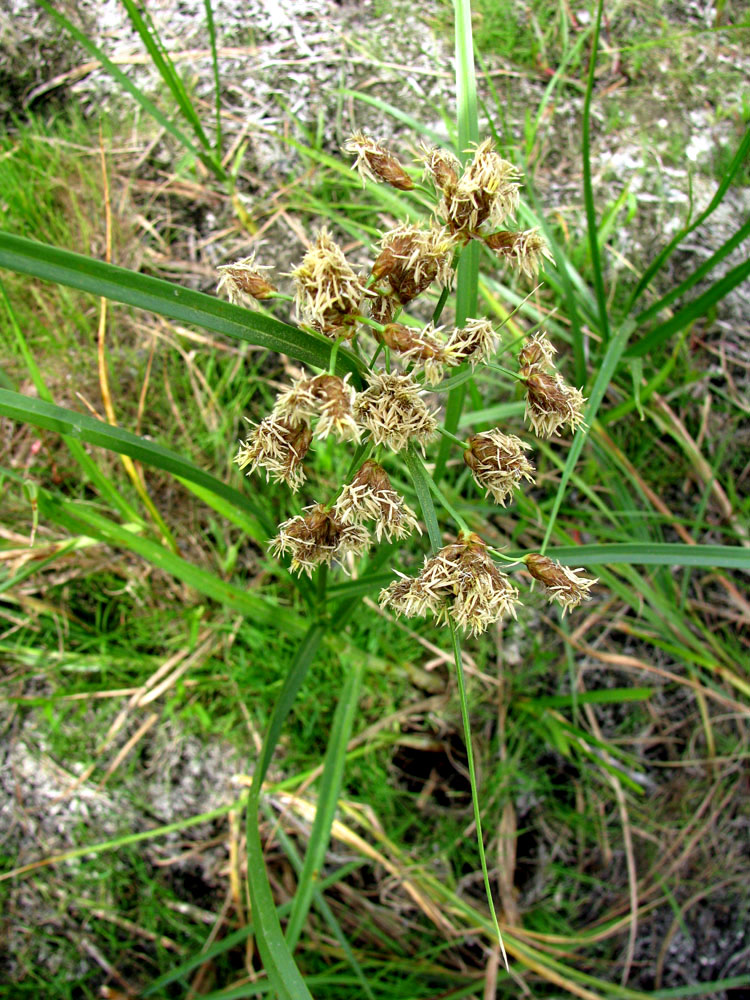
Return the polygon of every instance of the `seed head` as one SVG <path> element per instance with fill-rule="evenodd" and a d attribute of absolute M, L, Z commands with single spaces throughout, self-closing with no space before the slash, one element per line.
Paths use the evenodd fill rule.
<path fill-rule="evenodd" d="M 445 193 L 452 191 L 456 186 L 461 168 L 460 162 L 452 153 L 438 147 L 430 146 L 423 142 L 419 146 L 419 159 L 425 164 L 424 176 L 432 179 L 435 185 Z"/>
<path fill-rule="evenodd" d="M 292 559 L 291 568 L 293 572 L 305 572 L 310 576 L 315 567 L 324 564 L 330 566 L 334 559 L 340 564 L 348 554 L 359 556 L 369 547 L 370 541 L 366 528 L 353 524 L 346 525 L 324 505 L 318 504 L 304 509 L 306 514 L 293 517 L 280 525 L 278 535 L 271 541 L 270 550 L 275 557 L 289 553 Z"/>
<path fill-rule="evenodd" d="M 357 160 L 354 166 L 358 170 L 364 186 L 366 179 L 376 181 L 381 180 L 400 190 L 411 190 L 414 186 L 413 182 L 395 156 L 379 141 L 361 132 L 355 132 L 346 142 L 344 146 L 345 151 L 357 155 Z"/>
<path fill-rule="evenodd" d="M 522 273 L 533 279 L 538 274 L 542 259 L 554 260 L 546 242 L 537 229 L 532 229 L 527 231 L 520 232 L 500 231 L 484 237 L 484 243 L 502 259 L 508 259 L 518 267 Z"/>
<path fill-rule="evenodd" d="M 384 469 L 372 460 L 368 460 L 361 467 L 350 484 L 344 487 L 334 506 L 334 511 L 344 524 L 374 521 L 376 537 L 379 542 L 384 534 L 389 543 L 393 538 L 400 539 L 408 537 L 415 529 L 422 534 L 416 516 L 398 492 L 394 490 Z"/>
<path fill-rule="evenodd" d="M 526 405 L 525 416 L 539 437 L 548 438 L 559 433 L 559 429 L 566 424 L 570 425 L 571 433 L 584 424 L 583 408 L 586 401 L 579 390 L 568 385 L 559 374 L 549 375 L 535 370 L 526 379 Z"/>
<path fill-rule="evenodd" d="M 395 313 L 398 304 L 392 296 L 388 295 L 377 295 L 370 300 L 370 315 L 372 319 L 381 324 L 385 325 L 391 322 Z"/>
<path fill-rule="evenodd" d="M 322 374 L 314 377 L 297 379 L 290 388 L 278 396 L 274 408 L 274 414 L 288 420 L 302 421 L 308 424 L 316 416 L 320 418 L 315 431 L 315 438 L 323 439 L 333 432 L 339 440 L 360 442 L 360 430 L 352 417 L 352 408 L 356 391 L 348 384 L 349 374 L 343 379 L 336 375 Z"/>
<path fill-rule="evenodd" d="M 539 331 L 526 340 L 518 356 L 519 366 L 519 374 L 524 378 L 536 372 L 544 372 L 552 368 L 554 356 L 557 352 L 543 331 Z"/>
<path fill-rule="evenodd" d="M 450 336 L 446 345 L 446 350 L 454 365 L 469 361 L 473 368 L 479 363 L 488 363 L 496 353 L 498 348 L 499 338 L 490 321 L 485 319 L 468 319 L 464 328 L 456 328 Z"/>
<path fill-rule="evenodd" d="M 455 187 L 445 193 L 439 211 L 452 233 L 459 234 L 464 241 L 478 235 L 479 228 L 488 221 L 498 225 L 508 216 L 516 211 L 519 201 L 519 173 L 513 165 L 501 158 L 492 148 L 492 140 L 487 139 L 476 148 L 472 162 L 468 164 Z"/>
<path fill-rule="evenodd" d="M 590 599 L 590 589 L 598 582 L 597 578 L 591 579 L 577 575 L 584 571 L 580 568 L 573 570 L 540 554 L 531 554 L 526 557 L 525 562 L 532 577 L 543 585 L 550 602 L 557 601 L 563 608 L 563 615 L 580 605 L 582 601 Z"/>
<path fill-rule="evenodd" d="M 488 626 L 507 614 L 515 617 L 515 606 L 518 600 L 518 591 L 506 575 L 498 570 L 488 553 L 485 544 L 475 535 L 469 535 L 442 549 L 433 557 L 426 559 L 421 573 L 415 578 L 398 580 L 382 591 L 379 599 L 382 607 L 391 607 L 395 612 L 410 617 L 431 612 L 439 624 L 446 624 L 449 619 L 475 636 L 484 632 Z"/>
<path fill-rule="evenodd" d="M 382 332 L 376 332 L 375 336 L 407 361 L 415 361 L 424 372 L 426 380 L 430 385 L 435 385 L 442 380 L 444 366 L 451 366 L 460 363 L 450 355 L 442 341 L 437 337 L 437 331 L 431 324 L 421 330 L 414 329 L 399 323 L 388 323 Z"/>
<path fill-rule="evenodd" d="M 296 285 L 295 301 L 298 313 L 309 325 L 333 339 L 342 337 L 351 338 L 356 328 L 356 318 L 360 311 L 364 290 L 363 282 L 347 262 L 342 251 L 324 228 L 318 234 L 316 241 L 306 253 L 300 265 L 291 273 Z"/>
<path fill-rule="evenodd" d="M 256 265 L 254 254 L 227 265 L 217 267 L 220 277 L 216 292 L 225 290 L 230 302 L 237 305 L 247 304 L 250 299 L 263 300 L 273 297 L 277 289 L 260 271 L 271 269 L 266 266 Z"/>
<path fill-rule="evenodd" d="M 283 419 L 273 413 L 256 426 L 248 439 L 240 444 L 238 452 L 234 460 L 242 470 L 249 465 L 248 475 L 258 467 L 265 469 L 267 481 L 270 477 L 277 482 L 285 482 L 295 493 L 305 480 L 304 471 L 301 464 L 310 446 L 312 434 L 305 422 Z"/>
<path fill-rule="evenodd" d="M 385 234 L 381 242 L 381 251 L 373 265 L 372 272 L 376 279 L 387 279 L 396 298 L 404 306 L 427 289 L 435 279 L 445 286 L 450 281 L 452 257 L 455 242 L 445 228 L 420 229 L 417 225 L 403 224 Z"/>
<path fill-rule="evenodd" d="M 412 439 L 423 447 L 434 435 L 437 425 L 434 413 L 428 410 L 421 398 L 421 387 L 409 375 L 381 372 L 371 372 L 366 376 L 370 387 L 356 396 L 353 410 L 355 419 L 369 431 L 375 444 L 385 444 L 396 453 L 403 450 Z"/>
<path fill-rule="evenodd" d="M 498 428 L 470 437 L 468 442 L 469 446 L 464 453 L 464 461 L 471 471 L 478 485 L 486 490 L 498 504 L 505 506 L 506 501 L 521 484 L 523 479 L 533 482 L 534 467 L 523 452 L 531 447 L 513 435 L 505 435 Z"/>

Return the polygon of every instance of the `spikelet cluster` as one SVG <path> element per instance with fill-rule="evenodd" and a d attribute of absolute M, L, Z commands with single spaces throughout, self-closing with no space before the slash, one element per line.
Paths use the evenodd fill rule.
<path fill-rule="evenodd" d="M 354 405 L 355 418 L 368 431 L 376 445 L 384 445 L 396 453 L 404 450 L 411 441 L 423 448 L 435 436 L 437 425 L 436 414 L 425 405 L 420 384 L 408 375 L 404 374 L 371 371 L 367 374 L 368 388 L 356 397 Z"/>
<path fill-rule="evenodd" d="M 373 460 L 367 460 L 361 467 L 352 481 L 344 487 L 334 506 L 334 511 L 345 524 L 370 522 L 374 523 L 377 542 L 383 537 L 388 541 L 408 537 L 414 531 L 421 532 L 415 513 L 409 508 L 404 499 L 393 487 L 385 470 Z"/>
<path fill-rule="evenodd" d="M 573 433 L 584 424 L 583 409 L 586 401 L 580 390 L 567 384 L 559 372 L 552 370 L 553 359 L 556 352 L 544 333 L 537 333 L 524 344 L 519 354 L 519 373 L 525 384 L 525 417 L 539 437 L 548 438 L 559 434 L 561 428 L 567 424 Z"/>
<path fill-rule="evenodd" d="M 539 554 L 530 554 L 525 558 L 526 565 L 533 579 L 540 582 L 550 602 L 556 602 L 563 607 L 563 615 L 590 598 L 590 589 L 598 582 L 597 578 L 592 579 L 579 575 L 584 571 L 580 568 L 574 570 Z"/>
<path fill-rule="evenodd" d="M 305 514 L 293 517 L 280 525 L 278 534 L 271 542 L 270 550 L 274 556 L 291 555 L 291 571 L 299 573 L 304 572 L 310 577 L 314 569 L 322 565 L 330 566 L 334 560 L 343 565 L 347 556 L 359 557 L 366 551 L 370 543 L 368 532 L 358 524 L 346 524 L 322 503 L 305 507 Z"/>
<path fill-rule="evenodd" d="M 506 502 L 521 485 L 523 480 L 533 482 L 534 467 L 524 453 L 530 446 L 513 435 L 507 435 L 498 429 L 494 429 L 488 432 L 474 435 L 468 439 L 468 447 L 464 454 L 464 460 L 478 485 L 500 505 L 505 506 Z"/>
<path fill-rule="evenodd" d="M 500 349 L 500 333 L 489 319 L 469 318 L 451 329 L 438 326 L 439 308 L 432 323 L 422 324 L 401 312 L 434 286 L 450 287 L 458 258 L 468 242 L 480 239 L 496 256 L 532 279 L 551 254 L 538 230 L 516 231 L 508 227 L 519 205 L 519 172 L 485 140 L 469 151 L 465 165 L 448 150 L 422 144 L 419 153 L 425 176 L 435 188 L 435 213 L 431 224 L 400 223 L 383 233 L 369 271 L 358 274 L 326 228 L 321 229 L 298 265 L 291 272 L 297 316 L 304 324 L 333 341 L 329 371 L 299 374 L 279 392 L 271 411 L 240 445 L 234 461 L 249 474 L 257 470 L 297 492 L 305 481 L 304 461 L 314 441 L 331 437 L 360 446 L 362 457 L 354 476 L 326 503 L 315 503 L 282 523 L 270 544 L 272 555 L 290 558 L 292 572 L 310 575 L 320 566 L 340 565 L 346 570 L 373 542 L 398 542 L 421 530 L 417 515 L 394 486 L 383 464 L 389 455 L 417 446 L 424 452 L 439 430 L 439 409 L 441 384 L 452 371 L 491 365 Z M 504 618 L 515 617 L 520 592 L 508 575 L 500 571 L 482 538 L 465 529 L 456 540 L 425 559 L 421 571 L 411 578 L 401 575 L 380 593 L 380 604 L 401 616 L 430 616 L 439 624 L 451 623 L 476 636 Z M 526 419 L 538 436 L 549 437 L 582 426 L 584 398 L 579 390 L 569 386 L 555 368 L 556 350 L 543 332 L 527 337 L 518 354 L 518 376 L 525 389 Z M 464 443 L 463 461 L 485 496 L 504 508 L 534 476 L 529 443 L 499 427 L 469 436 Z M 383 141 L 358 132 L 345 144 L 363 181 L 381 181 L 405 192 L 415 187 L 408 171 Z M 536 553 L 523 558 L 528 573 L 566 613 L 588 599 L 596 581 Z M 235 305 L 285 299 L 252 254 L 219 269 L 219 288 Z M 356 359 L 373 348 L 365 333 L 379 343 L 368 369 Z M 362 377 L 337 374 L 343 355 L 349 368 L 356 362 Z M 374 367 L 379 352 L 385 350 L 385 369 Z"/>
<path fill-rule="evenodd" d="M 248 439 L 240 445 L 234 461 L 242 469 L 248 468 L 248 474 L 261 467 L 266 473 L 266 479 L 286 483 L 294 493 L 300 488 L 306 478 L 302 464 L 312 439 L 312 433 L 305 422 L 285 419 L 271 413 L 254 430 Z"/>
<path fill-rule="evenodd" d="M 320 232 L 298 267 L 291 272 L 296 290 L 295 301 L 299 317 L 310 326 L 334 340 L 340 338 L 348 339 L 353 336 L 365 293 L 364 283 L 347 261 L 343 252 L 324 227 Z"/>
<path fill-rule="evenodd" d="M 450 620 L 473 635 L 481 634 L 492 624 L 509 615 L 515 617 L 519 593 L 507 575 L 498 570 L 480 538 L 472 533 L 441 549 L 432 557 L 426 559 L 419 575 L 413 578 L 400 578 L 382 591 L 379 598 L 381 606 L 392 609 L 396 614 L 410 617 L 431 614 L 439 624 L 445 624 Z"/>

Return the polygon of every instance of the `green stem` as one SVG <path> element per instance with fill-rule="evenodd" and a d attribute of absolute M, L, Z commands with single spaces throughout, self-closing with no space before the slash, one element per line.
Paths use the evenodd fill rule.
<path fill-rule="evenodd" d="M 455 435 L 439 424 L 437 430 L 440 435 L 456 444 L 464 450 L 468 449 L 468 443 Z"/>
<path fill-rule="evenodd" d="M 487 363 L 485 367 L 505 374 L 518 381 L 524 381 L 524 378 L 518 373 L 493 363 Z"/>
<path fill-rule="evenodd" d="M 330 375 L 334 375 L 336 370 L 336 361 L 340 346 L 346 338 L 338 338 L 334 343 L 330 353 L 329 367 L 328 371 Z"/>
<path fill-rule="evenodd" d="M 368 317 L 361 315 L 357 315 L 356 320 L 363 324 L 367 325 L 380 332 L 381 332 L 385 329 L 384 325 L 376 321 L 370 317 Z"/>
<path fill-rule="evenodd" d="M 461 652 L 458 636 L 453 623 L 449 618 L 448 622 L 451 634 L 460 702 L 472 797 L 472 802 L 475 821 L 478 847 L 486 895 L 494 928 L 502 953 L 506 969 L 509 968 L 508 961 L 493 901 L 484 847 L 475 768 L 471 738 L 471 733 Z"/>

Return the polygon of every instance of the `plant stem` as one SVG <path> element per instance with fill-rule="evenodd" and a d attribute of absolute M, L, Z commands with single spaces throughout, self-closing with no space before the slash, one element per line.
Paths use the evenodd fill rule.
<path fill-rule="evenodd" d="M 439 424 L 437 430 L 440 435 L 456 444 L 464 450 L 466 450 L 468 446 L 467 442 L 458 437 Z"/>
<path fill-rule="evenodd" d="M 454 623 L 449 618 L 448 622 L 451 634 L 456 671 L 467 759 L 470 781 L 478 847 L 486 895 L 494 928 L 500 945 L 506 969 L 509 969 L 507 956 L 497 918 L 493 901 L 484 847 L 475 768 L 474 762 L 464 674 L 459 640 Z"/>

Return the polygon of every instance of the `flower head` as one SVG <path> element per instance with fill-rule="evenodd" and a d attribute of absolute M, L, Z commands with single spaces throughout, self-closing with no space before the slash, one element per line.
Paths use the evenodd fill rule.
<path fill-rule="evenodd" d="M 250 299 L 263 300 L 273 297 L 277 289 L 261 272 L 270 269 L 266 266 L 256 265 L 254 254 L 227 265 L 217 267 L 220 277 L 216 292 L 226 291 L 229 301 L 235 304 L 246 304 Z"/>
<path fill-rule="evenodd" d="M 409 375 L 381 372 L 370 372 L 367 376 L 369 387 L 355 397 L 354 418 L 371 433 L 374 444 L 385 444 L 395 452 L 403 450 L 412 439 L 422 446 L 431 439 L 438 427 L 434 413 L 427 408 L 421 398 L 421 387 Z"/>
<path fill-rule="evenodd" d="M 419 159 L 425 164 L 424 177 L 430 176 L 437 188 L 446 193 L 452 191 L 456 186 L 461 169 L 460 161 L 450 152 L 438 147 L 429 146 L 423 142 L 420 145 Z"/>
<path fill-rule="evenodd" d="M 455 365 L 469 360 L 473 368 L 479 363 L 488 363 L 497 351 L 499 338 L 490 321 L 485 319 L 469 319 L 463 328 L 455 328 L 450 336 L 446 345 L 446 351 Z"/>
<path fill-rule="evenodd" d="M 356 392 L 349 383 L 350 374 L 343 378 L 333 375 L 321 374 L 313 377 L 297 379 L 290 388 L 278 396 L 274 408 L 274 413 L 279 417 L 308 423 L 316 416 L 320 417 L 314 436 L 322 440 L 332 432 L 341 440 L 360 442 L 360 430 L 353 418 L 352 408 Z"/>
<path fill-rule="evenodd" d="M 518 591 L 507 576 L 497 569 L 481 539 L 472 534 L 461 538 L 456 542 L 443 548 L 433 557 L 426 559 L 422 570 L 416 578 L 398 580 L 382 591 L 379 599 L 382 607 L 391 607 L 397 613 L 411 617 L 431 612 L 439 624 L 446 624 L 449 619 L 476 636 L 505 615 L 515 616 L 515 606 L 518 600 Z"/>
<path fill-rule="evenodd" d="M 554 357 L 557 352 L 544 331 L 539 331 L 525 341 L 518 355 L 519 367 L 519 374 L 523 377 L 527 377 L 535 372 L 544 372 L 549 370 L 553 364 Z"/>
<path fill-rule="evenodd" d="M 340 248 L 332 239 L 326 229 L 321 229 L 315 242 L 306 253 L 300 265 L 291 273 L 296 285 L 295 303 L 299 314 L 309 325 L 333 339 L 344 337 L 349 338 L 353 335 L 365 292 L 363 282 L 350 266 Z"/>
<path fill-rule="evenodd" d="M 384 534 L 389 543 L 393 538 L 402 539 L 411 534 L 414 529 L 422 534 L 416 516 L 398 492 L 394 490 L 384 469 L 372 460 L 367 460 L 361 467 L 350 484 L 344 487 L 334 506 L 334 511 L 344 523 L 361 523 L 365 521 L 374 521 L 378 543 Z"/>
<path fill-rule="evenodd" d="M 389 348 L 396 351 L 405 361 L 415 361 L 424 372 L 426 380 L 430 385 L 435 385 L 442 380 L 444 366 L 451 366 L 460 363 L 447 352 L 446 345 L 437 337 L 437 331 L 430 325 L 420 330 L 397 323 L 388 323 L 382 332 L 376 334 Z"/>
<path fill-rule="evenodd" d="M 505 435 L 498 428 L 470 437 L 468 443 L 469 447 L 464 453 L 464 461 L 471 471 L 478 485 L 491 494 L 495 502 L 505 506 L 506 501 L 520 485 L 523 479 L 533 482 L 534 467 L 523 452 L 531 447 L 513 435 Z"/>
<path fill-rule="evenodd" d="M 437 280 L 444 285 L 450 281 L 453 251 L 455 243 L 447 230 L 440 228 L 422 229 L 417 225 L 403 224 L 385 234 L 381 242 L 381 251 L 373 265 L 372 272 L 376 279 L 387 279 L 398 302 L 405 305 L 426 290 L 433 281 Z"/>
<path fill-rule="evenodd" d="M 538 273 L 542 259 L 554 260 L 547 244 L 537 228 L 521 232 L 500 231 L 484 237 L 485 244 L 496 253 L 498 257 L 507 259 L 516 264 L 523 274 L 533 279 Z"/>
<path fill-rule="evenodd" d="M 302 421 L 284 419 L 273 413 L 256 426 L 248 439 L 241 444 L 234 460 L 242 470 L 249 465 L 248 475 L 258 467 L 265 469 L 267 480 L 271 478 L 278 482 L 286 482 L 293 491 L 297 491 L 306 478 L 301 464 L 310 446 L 312 435 L 308 426 Z"/>
<path fill-rule="evenodd" d="M 573 570 L 540 554 L 530 554 L 525 558 L 526 565 L 532 577 L 543 585 L 550 602 L 555 601 L 563 606 L 563 614 L 577 607 L 582 601 L 590 599 L 589 590 L 598 582 L 597 578 L 591 579 L 577 575 L 583 572 L 581 568 Z"/>
<path fill-rule="evenodd" d="M 446 190 L 439 211 L 452 233 L 460 234 L 462 239 L 467 240 L 477 235 L 480 227 L 488 220 L 499 225 L 504 218 L 516 211 L 519 201 L 519 171 L 492 149 L 492 140 L 488 139 L 475 148 L 473 160 L 466 167 L 454 188 Z"/>
<path fill-rule="evenodd" d="M 344 145 L 344 151 L 358 155 L 355 165 L 363 181 L 363 187 L 366 179 L 375 181 L 381 180 L 400 190 L 411 190 L 414 186 L 413 182 L 395 156 L 379 141 L 359 131 L 353 134 Z"/>
<path fill-rule="evenodd" d="M 526 403 L 525 416 L 538 436 L 547 438 L 558 434 L 561 427 L 569 423 L 572 433 L 584 424 L 583 411 L 585 400 L 580 390 L 568 385 L 558 373 L 551 375 L 534 370 L 525 380 L 526 386 Z"/>
<path fill-rule="evenodd" d="M 285 553 L 292 556 L 291 570 L 295 572 L 305 572 L 310 576 L 314 568 L 323 564 L 330 566 L 334 559 L 340 564 L 348 554 L 359 556 L 368 548 L 370 541 L 366 528 L 353 524 L 344 524 L 326 505 L 318 504 L 305 508 L 305 514 L 294 517 L 279 525 L 279 534 L 271 541 L 271 552 L 276 558 Z"/>

